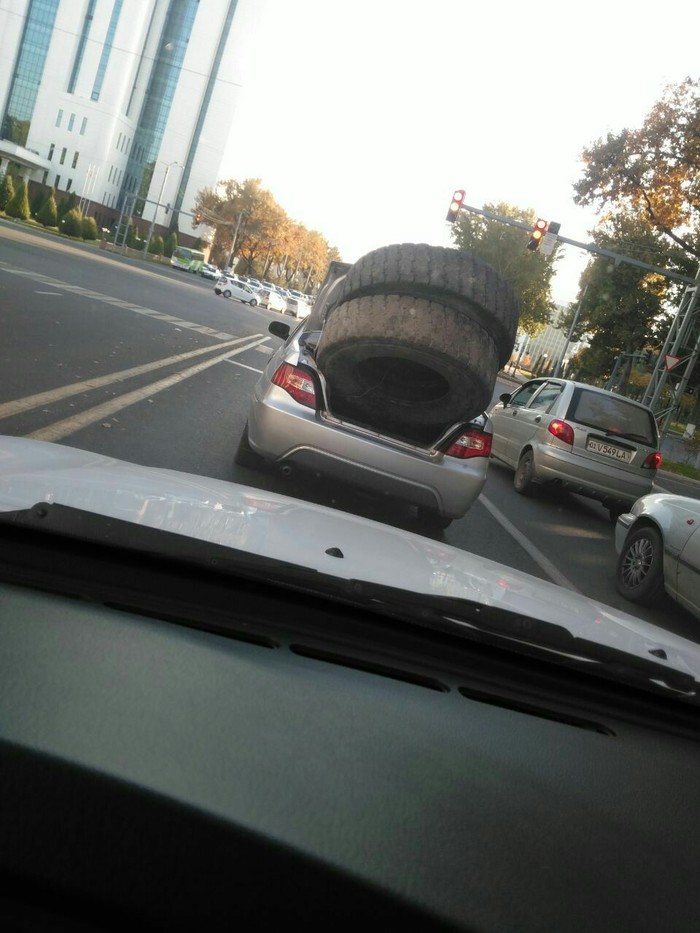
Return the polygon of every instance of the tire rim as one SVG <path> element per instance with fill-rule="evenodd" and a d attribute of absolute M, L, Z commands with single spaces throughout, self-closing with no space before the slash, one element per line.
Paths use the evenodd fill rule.
<path fill-rule="evenodd" d="M 622 580 L 625 586 L 632 588 L 639 586 L 646 578 L 650 571 L 654 556 L 653 545 L 649 538 L 639 538 L 629 547 L 622 562 L 621 573 Z"/>
<path fill-rule="evenodd" d="M 519 483 L 523 485 L 530 481 L 532 470 L 532 460 L 528 457 L 524 457 L 520 462 L 518 469 L 518 475 Z"/>

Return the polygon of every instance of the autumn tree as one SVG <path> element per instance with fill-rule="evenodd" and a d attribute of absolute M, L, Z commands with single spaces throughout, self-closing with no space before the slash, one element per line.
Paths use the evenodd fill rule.
<path fill-rule="evenodd" d="M 624 262 L 618 263 L 604 256 L 594 256 L 581 276 L 578 299 L 581 303 L 580 314 L 572 339 L 579 340 L 586 336 L 590 338 L 588 351 L 582 353 L 580 362 L 585 364 L 585 375 L 611 373 L 616 356 L 627 354 L 621 381 L 626 382 L 632 367 L 631 354 L 649 348 L 658 350 L 669 322 L 664 303 L 669 293 L 670 283 L 664 276 Z M 645 218 L 628 211 L 609 216 L 593 232 L 594 243 L 601 247 L 654 265 L 658 260 L 659 250 L 663 248 L 663 237 Z M 573 306 L 561 323 L 567 331 L 573 318 Z"/>
<path fill-rule="evenodd" d="M 471 252 L 492 266 L 512 287 L 520 303 L 520 327 L 533 336 L 548 323 L 555 308 L 551 295 L 551 283 L 555 268 L 557 248 L 548 257 L 539 251 L 528 251 L 527 246 L 527 234 L 519 229 L 463 210 L 457 221 L 452 225 L 451 236 L 458 249 Z M 519 208 L 505 203 L 484 205 L 488 212 L 512 218 L 531 225 L 538 219 L 532 210 Z"/>
<path fill-rule="evenodd" d="M 598 140 L 583 151 L 584 175 L 575 185 L 575 202 L 581 205 L 591 205 L 614 212 L 630 211 L 644 218 L 650 226 L 692 257 L 700 259 L 700 81 L 688 78 L 679 84 L 667 86 L 660 101 L 653 107 L 639 129 L 625 128 Z"/>

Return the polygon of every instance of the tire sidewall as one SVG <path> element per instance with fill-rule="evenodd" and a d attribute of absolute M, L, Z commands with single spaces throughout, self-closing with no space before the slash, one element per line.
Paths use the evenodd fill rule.
<path fill-rule="evenodd" d="M 652 525 L 645 525 L 632 529 L 628 534 L 618 559 L 616 567 L 616 585 L 619 593 L 629 600 L 637 603 L 651 605 L 659 601 L 664 592 L 663 577 L 663 545 L 661 536 L 658 530 Z M 623 568 L 630 551 L 636 542 L 647 539 L 652 545 L 652 558 L 650 567 L 643 579 L 635 586 L 628 585 L 623 579 Z"/>

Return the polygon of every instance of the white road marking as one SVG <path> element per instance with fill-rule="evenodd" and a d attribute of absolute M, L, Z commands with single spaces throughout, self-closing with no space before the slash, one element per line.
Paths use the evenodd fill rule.
<path fill-rule="evenodd" d="M 171 365 L 222 349 L 222 344 L 215 344 L 207 347 L 196 349 L 102 376 L 74 383 L 12 401 L 0 404 L 0 420 L 79 394 L 116 383 Z M 229 347 L 263 336 L 257 333 L 248 337 L 239 337 L 230 341 Z"/>
<path fill-rule="evenodd" d="M 273 353 L 273 349 L 272 347 L 260 346 L 255 349 L 259 352 L 264 353 L 269 355 Z"/>
<path fill-rule="evenodd" d="M 549 577 L 555 583 L 576 593 L 580 593 L 579 589 L 517 528 L 509 520 L 491 501 L 482 494 L 478 501 L 482 503 L 493 516 L 501 525 L 523 548 Z"/>
<path fill-rule="evenodd" d="M 228 359 L 225 361 L 232 364 L 251 371 L 262 374 L 263 370 L 260 370 L 250 366 L 238 362 L 233 360 Z"/>
<path fill-rule="evenodd" d="M 17 275 L 36 280 L 41 284 L 52 286 L 66 292 L 78 295 L 82 297 L 89 297 L 108 305 L 137 313 L 144 314 L 162 322 L 180 327 L 184 326 L 213 337 L 218 340 L 225 341 L 235 338 L 233 334 L 188 321 L 170 314 L 140 306 L 78 285 L 73 285 L 45 275 L 25 270 L 10 268 L 3 265 L 3 272 Z"/>
<path fill-rule="evenodd" d="M 48 291 L 44 291 L 36 290 L 35 293 L 40 295 L 57 296 L 61 297 L 64 295 L 60 292 Z"/>
<path fill-rule="evenodd" d="M 232 351 L 231 349 L 210 359 L 151 384 L 123 395 L 71 417 L 25 435 L 30 438 L 54 442 L 106 418 L 138 402 L 142 401 L 223 361 L 228 357 L 245 352 L 253 348 L 257 343 L 252 343 Z"/>

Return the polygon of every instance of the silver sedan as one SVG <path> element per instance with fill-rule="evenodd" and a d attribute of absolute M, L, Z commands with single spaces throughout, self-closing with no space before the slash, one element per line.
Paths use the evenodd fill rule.
<path fill-rule="evenodd" d="M 385 435 L 334 416 L 328 405 L 323 377 L 315 365 L 314 355 L 320 332 L 307 330 L 303 320 L 291 334 L 289 324 L 278 321 L 269 325 L 271 333 L 285 338 L 285 342 L 271 358 L 255 388 L 246 426 L 235 458 L 236 464 L 251 468 L 272 464 L 286 473 L 298 468 L 313 474 L 328 476 L 416 507 L 423 528 L 433 531 L 447 527 L 453 519 L 462 517 L 478 497 L 485 483 L 491 449 L 491 429 L 488 417 L 484 413 L 470 422 L 454 424 L 431 443 L 421 445 Z"/>
<path fill-rule="evenodd" d="M 618 591 L 629 600 L 640 604 L 653 605 L 659 602 L 665 592 L 696 616 L 700 616 L 700 501 L 682 496 L 667 494 L 652 494 L 640 498 L 627 513 L 621 515 L 616 523 L 615 542 L 617 554 L 616 583 Z"/>

